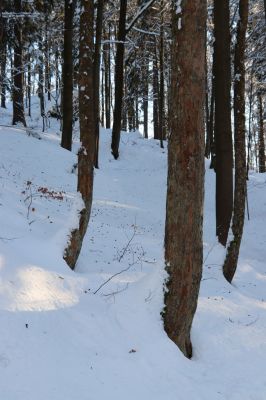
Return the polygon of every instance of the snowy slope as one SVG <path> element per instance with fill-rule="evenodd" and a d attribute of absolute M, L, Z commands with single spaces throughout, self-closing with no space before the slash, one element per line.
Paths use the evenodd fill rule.
<path fill-rule="evenodd" d="M 194 347 L 194 358 L 189 362 L 164 333 L 160 314 L 163 304 L 162 286 L 164 278 L 163 247 L 166 183 L 166 152 L 153 140 L 145 140 L 137 134 L 122 134 L 121 158 L 115 162 L 110 154 L 110 132 L 102 130 L 101 141 L 100 168 L 95 174 L 95 190 L 91 221 L 76 271 L 70 271 L 61 257 L 68 232 L 75 222 L 76 210 L 81 206 L 75 192 L 76 178 L 73 168 L 76 158 L 74 154 L 60 148 L 58 136 L 51 133 L 42 134 L 42 140 L 27 136 L 24 131 L 0 126 L 0 146 L 1 150 L 0 173 L 0 391 L 2 400 L 150 400 L 266 400 L 266 380 L 264 370 L 266 351 L 265 331 L 266 327 L 266 270 L 265 261 L 266 175 L 252 174 L 249 184 L 249 202 L 251 219 L 246 224 L 239 268 L 233 285 L 228 285 L 220 270 L 225 251 L 216 243 L 214 221 L 214 176 L 212 171 L 206 170 L 206 193 L 204 231 L 205 264 L 198 309 L 193 326 L 192 339 Z"/>

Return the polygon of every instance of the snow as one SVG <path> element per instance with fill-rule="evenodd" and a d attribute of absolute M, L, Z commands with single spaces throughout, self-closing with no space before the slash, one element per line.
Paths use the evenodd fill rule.
<path fill-rule="evenodd" d="M 206 163 L 206 183 L 204 233 L 204 270 L 197 312 L 193 323 L 192 338 L 194 353 L 193 360 L 187 360 L 165 334 L 160 315 L 163 305 L 163 283 L 165 277 L 163 255 L 167 154 L 156 141 L 143 139 L 139 133 L 123 133 L 121 139 L 120 159 L 116 162 L 110 154 L 110 131 L 102 130 L 100 148 L 100 169 L 95 171 L 95 188 L 91 220 L 75 273 L 67 267 L 62 257 L 68 234 L 77 221 L 77 212 L 83 205 L 76 191 L 75 152 L 80 145 L 76 137 L 73 154 L 61 148 L 57 122 L 52 120 L 50 129 L 43 135 L 38 128 L 38 118 L 28 121 L 41 136 L 41 140 L 28 135 L 26 130 L 0 126 L 1 157 L 0 168 L 0 370 L 0 391 L 2 400 L 74 400 L 137 400 L 264 400 L 266 396 L 266 380 L 264 370 L 266 351 L 266 298 L 265 294 L 266 274 L 265 259 L 266 175 L 251 173 L 248 189 L 251 220 L 246 222 L 239 266 L 232 286 L 222 276 L 221 267 L 225 252 L 215 239 L 214 198 L 215 176 Z M 0 122 L 6 125 L 10 124 L 10 114 L 0 109 Z"/>

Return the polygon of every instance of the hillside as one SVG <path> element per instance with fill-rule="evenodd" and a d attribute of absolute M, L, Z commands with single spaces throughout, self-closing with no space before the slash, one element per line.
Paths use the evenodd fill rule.
<path fill-rule="evenodd" d="M 101 130 L 100 169 L 95 172 L 95 189 L 91 220 L 76 270 L 72 273 L 63 260 L 62 255 L 69 231 L 75 224 L 81 203 L 76 193 L 75 154 L 61 148 L 56 124 L 47 133 L 40 133 L 40 139 L 27 135 L 24 130 L 0 126 L 1 161 L 0 166 L 0 218 L 1 222 L 0 243 L 0 391 L 2 400 L 150 400 L 264 400 L 266 396 L 266 380 L 264 370 L 266 351 L 266 299 L 265 294 L 266 274 L 265 259 L 266 175 L 252 173 L 248 185 L 250 220 L 246 222 L 239 267 L 232 286 L 225 281 L 220 270 L 225 250 L 216 242 L 214 211 L 214 173 L 206 167 L 204 238 L 204 269 L 199 302 L 192 333 L 194 355 L 191 361 L 187 360 L 164 332 L 160 314 L 163 307 L 163 282 L 165 277 L 163 255 L 166 183 L 167 151 L 161 149 L 156 141 L 143 139 L 139 133 L 122 133 L 121 158 L 116 162 L 110 154 L 110 131 Z"/>

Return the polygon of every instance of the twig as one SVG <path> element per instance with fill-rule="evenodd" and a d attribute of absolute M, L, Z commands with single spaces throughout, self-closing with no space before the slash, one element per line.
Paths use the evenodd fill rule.
<path fill-rule="evenodd" d="M 10 241 L 14 240 L 19 239 L 18 237 L 8 238 L 4 237 L 0 237 L 0 240 L 4 241 L 2 242 L 6 241 Z"/>
<path fill-rule="evenodd" d="M 205 263 L 207 260 L 210 254 L 216 245 L 218 243 L 214 243 L 210 249 L 205 257 L 205 259 L 203 261 L 203 265 L 205 265 Z"/>
<path fill-rule="evenodd" d="M 127 289 L 129 285 L 129 283 L 127 283 L 125 287 L 123 289 L 112 292 L 110 293 L 104 294 L 102 295 L 106 297 L 118 294 L 124 292 L 126 289 L 127 291 Z"/>
<path fill-rule="evenodd" d="M 92 293 L 95 294 L 104 286 L 109 282 L 115 277 L 129 270 L 133 264 L 130 264 L 128 267 L 116 273 L 109 278 L 99 286 L 97 290 Z"/>
<path fill-rule="evenodd" d="M 123 258 L 130 245 L 136 234 L 136 225 L 134 225 L 134 231 L 132 236 L 124 248 L 121 255 L 118 258 L 118 262 L 122 262 L 121 261 Z"/>

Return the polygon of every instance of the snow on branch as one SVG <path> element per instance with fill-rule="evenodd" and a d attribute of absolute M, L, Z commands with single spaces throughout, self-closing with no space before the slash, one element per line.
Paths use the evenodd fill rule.
<path fill-rule="evenodd" d="M 143 14 L 155 1 L 156 0 L 148 0 L 138 11 L 137 13 L 130 23 L 127 25 L 126 30 L 126 34 L 130 33 L 129 32 L 138 20 Z"/>

